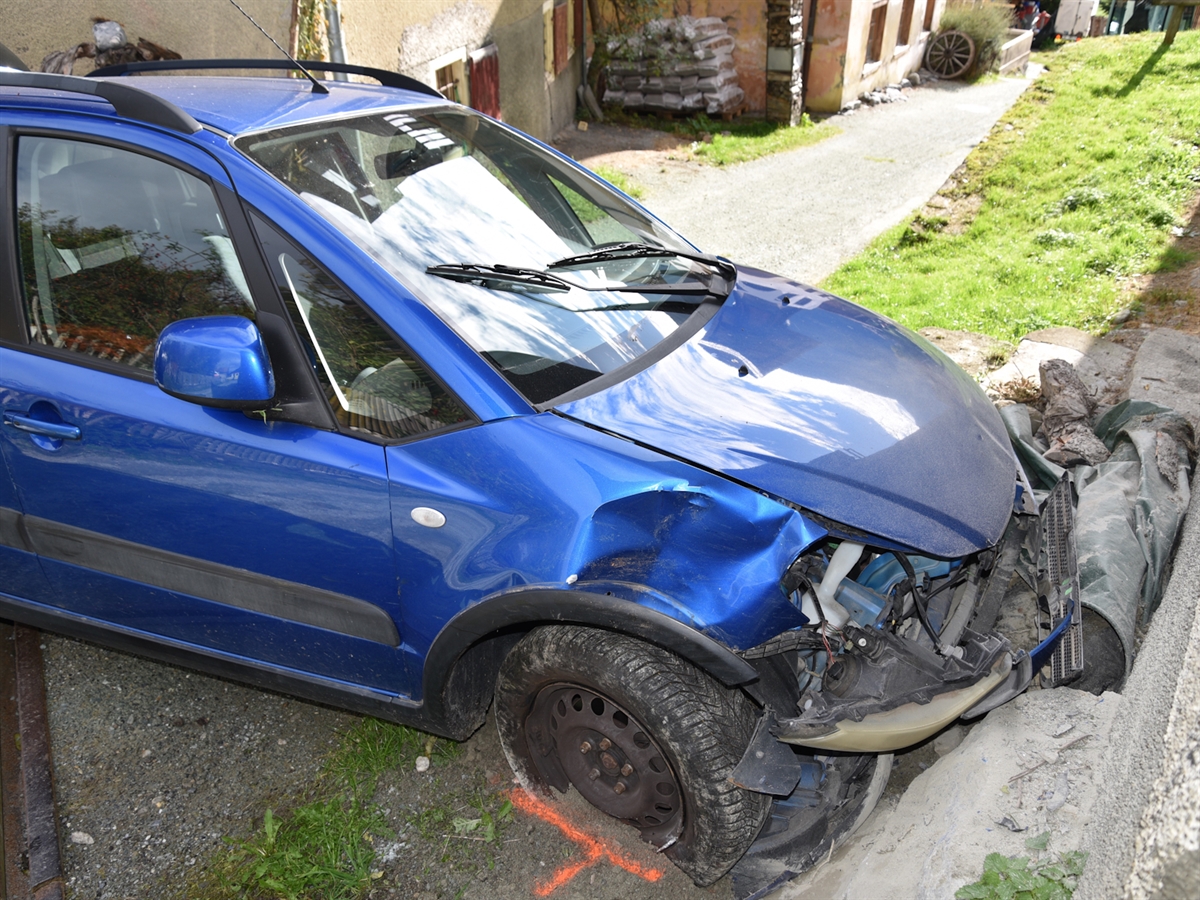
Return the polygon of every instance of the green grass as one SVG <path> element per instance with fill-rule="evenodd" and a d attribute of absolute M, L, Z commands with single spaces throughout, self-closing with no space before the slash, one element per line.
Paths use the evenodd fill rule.
<path fill-rule="evenodd" d="M 594 170 L 599 176 L 632 198 L 641 200 L 644 196 L 644 189 L 633 181 L 625 174 L 609 166 L 598 166 Z"/>
<path fill-rule="evenodd" d="M 695 159 L 712 165 L 721 166 L 749 161 L 764 156 L 812 145 L 841 132 L 839 128 L 827 121 L 816 125 L 805 115 L 800 125 L 792 127 L 760 120 L 732 123 L 709 123 L 712 129 L 704 129 L 713 136 L 710 144 L 700 139 L 692 145 L 692 154 Z"/>
<path fill-rule="evenodd" d="M 678 135 L 692 140 L 690 152 L 693 159 L 709 165 L 722 166 L 748 161 L 772 154 L 812 145 L 840 133 L 840 129 L 829 121 L 814 123 L 805 113 L 800 124 L 793 127 L 760 119 L 745 118 L 730 122 L 713 120 L 702 114 L 686 119 L 668 119 L 646 114 L 626 113 L 619 109 L 605 108 L 606 120 L 617 124 L 649 128 Z"/>
<path fill-rule="evenodd" d="M 261 826 L 246 839 L 226 839 L 227 846 L 205 868 L 199 882 L 187 885 L 187 896 L 216 900 L 239 898 L 285 898 L 289 900 L 360 900 L 380 873 L 373 868 L 376 840 L 392 837 L 383 811 L 373 800 L 379 775 L 394 767 L 411 768 L 419 755 L 431 756 L 435 763 L 455 757 L 459 746 L 416 730 L 366 717 L 344 735 L 337 749 L 329 756 L 308 800 L 278 814 L 267 808 Z M 454 827 L 494 834 L 502 819 L 480 803 L 481 812 L 477 825 L 450 823 Z"/>
<path fill-rule="evenodd" d="M 824 286 L 915 328 L 933 325 L 982 332 L 1010 342 L 1037 328 L 1066 324 L 1099 333 L 1122 304 L 1121 276 L 1176 268 L 1187 263 L 1170 245 L 1170 228 L 1200 184 L 1200 63 L 1200 32 L 1183 32 L 1165 53 L 1157 34 L 1093 39 L 1070 44 L 1043 58 L 1051 66 L 969 156 L 956 186 L 942 191 L 951 200 L 978 194 L 983 203 L 965 230 L 911 221 L 888 232 L 826 280 Z"/>

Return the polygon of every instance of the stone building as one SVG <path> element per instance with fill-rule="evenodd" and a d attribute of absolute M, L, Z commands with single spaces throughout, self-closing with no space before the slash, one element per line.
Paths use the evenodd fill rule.
<path fill-rule="evenodd" d="M 929 37 L 939 22 L 947 0 L 804 0 L 810 9 L 811 27 L 806 30 L 807 43 L 804 92 L 806 109 L 820 113 L 834 113 L 862 94 L 895 83 L 921 66 Z"/>
<path fill-rule="evenodd" d="M 297 33 L 314 14 L 323 20 L 318 30 L 327 58 L 402 72 L 442 90 L 446 95 L 488 112 L 544 140 L 573 121 L 577 87 L 582 77 L 584 0 L 298 0 L 239 0 L 240 5 L 279 43 L 294 50 Z M 219 0 L 202 3 L 89 0 L 66 4 L 52 0 L 5 0 L 0 40 L 35 69 L 46 54 L 90 40 L 92 18 L 98 16 L 122 22 L 131 42 L 140 36 L 176 51 L 186 58 L 279 58 L 279 51 L 230 4 Z M 88 60 L 80 59 L 74 74 L 85 74 L 91 67 Z"/>
<path fill-rule="evenodd" d="M 735 39 L 733 55 L 740 87 L 745 91 L 745 112 L 795 124 L 803 110 L 832 114 L 862 94 L 896 82 L 921 66 L 928 38 L 939 21 L 947 0 L 662 0 L 662 17 L 721 18 Z"/>

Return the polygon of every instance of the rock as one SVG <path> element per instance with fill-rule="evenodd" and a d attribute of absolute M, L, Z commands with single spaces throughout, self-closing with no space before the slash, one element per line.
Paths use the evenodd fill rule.
<path fill-rule="evenodd" d="M 73 831 L 70 835 L 71 842 L 76 844 L 89 846 L 94 844 L 94 838 L 88 833 L 80 831 Z"/>
<path fill-rule="evenodd" d="M 1149 333 L 1138 350 L 1132 366 L 1132 376 L 1129 392 L 1131 397 L 1151 401 L 1175 410 L 1187 418 L 1194 427 L 1200 427 L 1200 338 L 1170 329 L 1155 329 Z"/>
<path fill-rule="evenodd" d="M 899 84 L 899 89 L 910 88 L 912 85 L 912 81 L 908 78 L 902 78 Z"/>
<path fill-rule="evenodd" d="M 119 22 L 108 20 L 100 20 L 93 24 L 93 35 L 97 51 L 103 52 L 123 47 L 127 42 L 126 34 Z"/>
<path fill-rule="evenodd" d="M 918 72 L 909 73 L 907 80 L 914 86 L 918 86 L 922 83 L 923 79 L 922 75 Z"/>
<path fill-rule="evenodd" d="M 1044 360 L 1039 367 L 1042 395 L 1046 402 L 1041 430 L 1049 445 L 1045 458 L 1061 466 L 1070 466 L 1082 463 L 1094 465 L 1107 461 L 1110 453 L 1093 431 L 1091 425 L 1095 402 L 1090 392 L 1080 379 L 1071 364 L 1061 359 Z"/>
<path fill-rule="evenodd" d="M 1004 704 L 974 725 L 961 744 L 919 775 L 894 807 L 883 803 L 841 850 L 773 895 L 778 900 L 801 900 L 813 897 L 859 897 L 951 898 L 963 884 L 978 880 L 985 855 L 995 851 L 1007 856 L 1029 856 L 1026 839 L 1054 828 L 1052 851 L 1059 853 L 1079 848 L 1084 830 L 1074 826 L 1063 834 L 1059 816 L 1069 797 L 1082 819 L 1088 818 L 1101 789 L 1099 763 L 1122 702 L 1117 694 L 1105 694 L 1103 704 L 1093 695 L 1066 687 L 1023 694 L 1023 704 Z M 1102 737 L 1059 750 L 1077 781 L 1074 786 L 1060 780 L 1054 768 L 1046 763 L 1029 773 L 1019 754 L 1040 751 L 1042 744 L 1031 744 L 1021 736 L 1041 735 L 1072 712 Z M 1034 797 L 1052 792 L 1060 810 L 1048 823 L 1045 812 L 1034 813 Z M 880 855 L 889 852 L 884 866 Z"/>
<path fill-rule="evenodd" d="M 889 86 L 886 90 L 884 95 L 887 102 L 892 102 L 900 100 L 904 97 L 903 96 L 898 88 L 892 87 Z"/>
<path fill-rule="evenodd" d="M 1016 352 L 1006 364 L 983 379 L 982 384 L 990 393 L 1006 396 L 1000 390 L 1006 385 L 1023 380 L 1030 381 L 1035 396 L 1041 389 L 1039 367 L 1043 360 L 1062 359 L 1073 364 L 1080 379 L 1098 401 L 1106 403 L 1116 402 L 1123 389 L 1133 357 L 1132 350 L 1110 341 L 1090 335 L 1077 329 L 1062 327 L 1031 332 L 1019 343 Z"/>
<path fill-rule="evenodd" d="M 960 745 L 967 733 L 967 729 L 957 724 L 948 728 L 937 736 L 933 742 L 933 748 L 939 758 L 945 756 Z"/>
<path fill-rule="evenodd" d="M 1124 307 L 1113 315 L 1110 319 L 1110 322 L 1114 324 L 1122 324 L 1129 320 L 1132 315 L 1132 309 L 1129 307 Z"/>
<path fill-rule="evenodd" d="M 1055 782 L 1053 790 L 1047 793 L 1046 806 L 1047 810 L 1052 811 L 1056 811 L 1062 808 L 1065 804 L 1068 798 L 1070 791 L 1070 786 L 1067 772 L 1065 770 L 1058 773 Z"/>
<path fill-rule="evenodd" d="M 429 757 L 423 755 L 417 757 L 415 763 L 415 770 L 419 773 L 423 773 L 429 770 L 431 763 Z"/>

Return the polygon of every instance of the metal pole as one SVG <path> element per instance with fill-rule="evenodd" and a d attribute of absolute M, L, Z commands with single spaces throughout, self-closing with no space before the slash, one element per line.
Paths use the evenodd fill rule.
<path fill-rule="evenodd" d="M 346 63 L 346 53 L 337 0 L 326 0 L 326 17 L 328 25 L 328 34 L 330 49 L 330 57 L 332 62 L 341 63 Z M 345 82 L 349 80 L 348 74 L 336 72 L 332 74 L 333 80 Z"/>

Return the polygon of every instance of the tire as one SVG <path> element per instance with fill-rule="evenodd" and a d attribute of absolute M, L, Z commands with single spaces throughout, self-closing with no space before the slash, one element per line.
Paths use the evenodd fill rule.
<path fill-rule="evenodd" d="M 660 648 L 620 634 L 575 626 L 546 626 L 530 632 L 503 662 L 496 687 L 496 720 L 503 749 L 522 787 L 545 794 L 551 786 L 564 793 L 572 784 L 595 807 L 638 828 L 643 838 L 664 851 L 699 887 L 714 883 L 734 865 L 762 830 L 772 798 L 736 787 L 727 780 L 748 743 L 756 722 L 753 707 L 741 692 L 727 689 L 689 663 Z"/>

